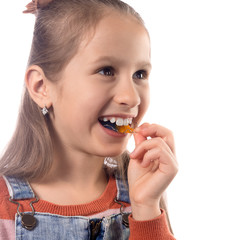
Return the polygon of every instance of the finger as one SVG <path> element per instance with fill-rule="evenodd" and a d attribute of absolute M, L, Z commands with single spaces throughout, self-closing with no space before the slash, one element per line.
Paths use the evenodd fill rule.
<path fill-rule="evenodd" d="M 140 132 L 144 134 L 144 135 L 149 134 L 151 134 L 152 137 L 163 137 L 169 134 L 170 130 L 160 125 L 156 124 L 153 124 L 145 123 L 141 125 L 135 129 L 136 132 Z M 151 135 L 146 135 L 149 136 Z"/>
<path fill-rule="evenodd" d="M 154 148 L 146 152 L 141 163 L 141 166 L 145 168 L 147 167 L 156 160 L 158 160 L 161 156 L 161 151 L 163 151 L 159 148 Z"/>
<path fill-rule="evenodd" d="M 173 175 L 175 176 L 178 170 L 178 165 L 174 159 L 175 158 L 174 155 L 170 154 L 165 149 L 161 150 L 160 150 L 156 148 L 151 150 L 145 155 L 143 160 L 141 164 L 142 167 L 146 168 L 150 166 L 152 164 L 151 172 L 155 172 L 158 168 L 160 172 L 166 175 Z"/>
<path fill-rule="evenodd" d="M 139 159 L 143 159 L 144 156 L 146 152 L 152 149 L 157 147 L 158 148 L 166 148 L 169 153 L 171 153 L 171 150 L 167 144 L 162 138 L 158 137 L 159 138 L 153 138 L 142 142 L 136 146 L 134 150 L 129 157 Z"/>
<path fill-rule="evenodd" d="M 164 148 L 162 148 L 162 149 L 157 147 L 150 150 L 145 154 L 141 163 L 142 167 L 148 167 L 152 162 L 157 161 L 159 166 L 159 164 L 165 164 L 163 165 L 169 166 L 176 165 L 175 158 L 173 154 L 168 151 Z"/>
<path fill-rule="evenodd" d="M 175 156 L 175 147 L 173 133 L 168 129 L 162 126 L 155 124 L 145 124 L 147 125 L 143 125 L 136 129 L 136 132 L 147 138 L 147 137 L 151 137 L 153 138 L 157 137 L 161 137 L 169 146 L 171 150 L 174 154 Z"/>
<path fill-rule="evenodd" d="M 145 123 L 142 124 L 135 129 L 137 129 L 146 127 L 150 125 L 150 124 L 145 122 Z"/>

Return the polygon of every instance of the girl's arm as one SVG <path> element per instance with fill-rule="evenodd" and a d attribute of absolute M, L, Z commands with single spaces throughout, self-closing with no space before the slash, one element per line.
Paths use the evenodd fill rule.
<path fill-rule="evenodd" d="M 153 221 L 155 218 L 155 223 L 158 222 L 164 225 L 165 223 L 165 213 L 159 209 L 159 205 L 161 197 L 164 192 L 177 173 L 178 169 L 175 153 L 174 139 L 171 131 L 161 126 L 154 124 L 148 124 L 146 123 L 135 130 L 134 136 L 136 145 L 135 150 L 130 155 L 131 160 L 129 164 L 128 173 L 129 192 L 131 203 L 133 221 L 144 221 L 141 223 L 148 221 Z M 164 237 L 159 239 L 165 239 Z"/>

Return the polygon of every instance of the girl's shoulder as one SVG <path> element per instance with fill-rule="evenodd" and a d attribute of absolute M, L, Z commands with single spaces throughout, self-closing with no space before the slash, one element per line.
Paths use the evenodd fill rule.
<path fill-rule="evenodd" d="M 5 239 L 14 240 L 15 238 L 15 219 L 16 207 L 12 205 L 11 204 L 9 201 L 9 197 L 10 197 L 6 183 L 3 177 L 0 177 L 0 239 Z"/>
<path fill-rule="evenodd" d="M 2 197 L 9 197 L 9 194 L 6 183 L 3 177 L 1 175 L 0 180 L 0 199 L 1 201 Z"/>
<path fill-rule="evenodd" d="M 9 201 L 10 196 L 8 190 L 6 183 L 3 177 L 0 177 L 0 220 L 5 219 L 9 220 L 13 220 L 15 219 L 16 207 L 16 206 Z"/>

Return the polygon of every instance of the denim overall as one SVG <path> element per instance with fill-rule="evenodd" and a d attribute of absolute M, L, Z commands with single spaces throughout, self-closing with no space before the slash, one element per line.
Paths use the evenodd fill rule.
<path fill-rule="evenodd" d="M 90 240 L 94 239 L 99 240 L 124 240 L 129 238 L 129 228 L 122 223 L 122 214 L 120 213 L 101 218 L 91 218 L 83 216 L 63 216 L 55 214 L 36 212 L 33 214 L 37 221 L 36 226 L 32 230 L 28 230 L 22 226 L 22 216 L 16 214 L 15 218 L 16 240 L 66 240 Z M 28 182 L 26 181 L 11 177 L 5 177 L 8 186 L 10 197 L 15 201 L 36 198 Z M 117 193 L 116 200 L 128 203 L 130 203 L 128 190 L 123 183 L 122 179 L 116 176 L 115 175 L 117 186 Z M 94 237 L 92 232 L 91 225 L 92 220 L 93 221 L 100 224 L 97 235 Z M 31 212 L 24 212 L 24 214 L 31 214 Z"/>

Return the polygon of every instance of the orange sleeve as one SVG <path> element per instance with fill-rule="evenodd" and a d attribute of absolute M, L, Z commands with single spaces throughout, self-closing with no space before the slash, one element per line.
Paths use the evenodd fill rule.
<path fill-rule="evenodd" d="M 129 220 L 130 236 L 129 240 L 157 240 L 176 240 L 169 230 L 166 218 L 165 211 L 161 208 L 162 214 L 159 216 L 151 220 L 143 221 L 137 221 L 132 218 L 132 215 L 129 216 Z"/>
<path fill-rule="evenodd" d="M 5 181 L 2 176 L 1 178 L 0 176 L 0 219 L 4 219 L 13 220 L 15 219 L 15 215 L 17 211 L 16 212 L 17 206 L 17 205 L 10 203 L 9 198 L 10 197 L 8 191 Z"/>

